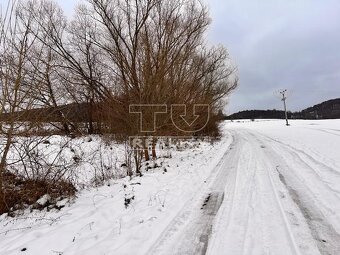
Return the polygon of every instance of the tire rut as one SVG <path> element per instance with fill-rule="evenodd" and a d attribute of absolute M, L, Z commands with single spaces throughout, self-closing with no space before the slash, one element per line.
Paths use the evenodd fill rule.
<path fill-rule="evenodd" d="M 237 142 L 234 138 L 232 143 L 216 166 L 216 172 L 214 171 L 207 182 L 209 189 L 204 193 L 198 194 L 201 196 L 201 200 L 197 202 L 191 201 L 189 208 L 185 208 L 178 214 L 164 231 L 154 245 L 149 250 L 147 254 L 166 254 L 177 255 L 175 254 L 195 255 L 206 254 L 215 218 L 221 206 L 224 199 L 224 189 L 228 178 L 228 171 L 225 171 L 225 163 L 236 153 L 233 149 Z M 200 197 L 196 196 L 192 199 L 199 198 Z"/>
<path fill-rule="evenodd" d="M 340 254 L 340 236 L 335 230 L 332 225 L 329 224 L 322 214 L 313 208 L 309 208 L 311 207 L 301 199 L 297 191 L 292 188 L 288 185 L 286 180 L 277 167 L 280 181 L 284 184 L 288 191 L 293 201 L 297 205 L 305 219 L 311 231 L 313 238 L 316 240 L 318 249 L 322 255 L 336 255 Z"/>

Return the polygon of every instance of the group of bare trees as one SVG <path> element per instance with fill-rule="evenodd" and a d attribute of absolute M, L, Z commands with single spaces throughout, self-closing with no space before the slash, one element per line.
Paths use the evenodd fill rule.
<path fill-rule="evenodd" d="M 1 173 L 5 167 L 7 154 L 10 148 L 14 135 L 28 130 L 27 122 L 38 116 L 31 116 L 23 122 L 18 112 L 26 112 L 31 109 L 51 107 L 56 110 L 57 120 L 52 123 L 66 134 L 77 131 L 78 125 L 68 118 L 58 107 L 69 104 L 83 105 L 86 110 L 86 129 L 87 133 L 106 132 L 128 135 L 136 135 L 140 133 L 139 116 L 129 114 L 129 106 L 133 104 L 157 104 L 170 106 L 176 104 L 186 104 L 190 110 L 196 104 L 207 104 L 213 117 L 224 105 L 224 99 L 237 85 L 235 70 L 224 47 L 207 47 L 205 33 L 208 28 L 210 21 L 206 6 L 200 0 L 87 0 L 78 5 L 72 20 L 67 20 L 58 4 L 50 0 L 29 0 L 27 1 L 10 1 L 7 7 L 3 8 L 0 21 L 0 108 L 1 114 L 7 114 L 6 122 L 1 124 L 1 135 L 2 143 L 0 169 Z M 179 132 L 172 124 L 171 117 L 167 115 L 157 119 L 159 134 L 173 134 Z M 208 129 L 217 128 L 212 117 Z M 152 120 L 146 115 L 146 122 Z"/>

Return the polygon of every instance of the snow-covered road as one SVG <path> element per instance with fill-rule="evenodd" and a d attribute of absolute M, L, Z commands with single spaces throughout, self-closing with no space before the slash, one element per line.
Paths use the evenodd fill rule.
<path fill-rule="evenodd" d="M 131 180 L 116 180 L 109 183 L 110 185 L 82 191 L 75 201 L 60 211 L 25 212 L 23 216 L 15 219 L 0 215 L 0 254 L 15 254 L 44 255 L 51 254 L 74 255 L 112 254 L 116 255 L 170 255 L 174 254 L 245 255 L 249 254 L 260 255 L 340 255 L 340 119 L 330 121 L 293 121 L 291 127 L 286 127 L 282 121 L 252 121 L 227 122 L 223 124 L 224 137 L 218 143 L 201 145 L 175 154 L 173 158 L 161 159 L 159 163 L 168 169 L 166 173 L 156 169 L 145 173 L 144 177 L 137 177 Z M 135 200 L 127 210 L 123 204 L 126 185 L 131 186 L 136 196 Z"/>
<path fill-rule="evenodd" d="M 329 163 L 333 160 L 319 151 L 318 157 L 303 150 L 293 142 L 285 144 L 274 134 L 269 135 L 261 129 L 257 130 L 251 123 L 248 128 L 240 125 L 231 125 L 227 132 L 233 136 L 234 141 L 215 170 L 217 172 L 212 178 L 209 191 L 206 195 L 206 199 L 192 207 L 191 216 L 182 224 L 176 224 L 167 229 L 156 245 L 152 249 L 150 254 L 224 254 L 228 255 L 249 254 L 273 254 L 277 255 L 322 254 L 339 255 L 340 249 L 340 169 Z M 323 142 L 319 143 L 312 140 L 303 144 L 305 148 L 322 146 Z M 287 135 L 300 127 L 290 127 L 289 131 L 281 130 Z M 335 132 L 329 139 L 340 141 Z M 330 133 L 326 130 L 310 128 L 319 132 Z M 183 220 L 183 215 L 179 214 L 177 221 Z M 323 158 L 322 162 L 315 158 Z"/>
<path fill-rule="evenodd" d="M 340 195 L 339 191 L 340 177 L 339 169 L 335 169 L 315 159 L 303 151 L 252 130 L 241 130 L 235 132 L 240 142 L 236 144 L 234 150 L 238 150 L 238 157 L 229 163 L 228 169 L 230 178 L 225 189 L 225 198 L 215 224 L 214 230 L 209 249 L 209 254 L 273 254 L 277 255 L 300 254 L 340 254 Z"/>

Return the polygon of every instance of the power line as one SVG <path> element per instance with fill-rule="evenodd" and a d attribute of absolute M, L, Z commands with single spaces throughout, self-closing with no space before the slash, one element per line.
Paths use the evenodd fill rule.
<path fill-rule="evenodd" d="M 288 118 L 287 109 L 286 103 L 287 95 L 286 97 L 287 89 L 280 91 L 281 96 L 282 94 L 282 99 L 281 99 L 284 103 L 284 109 L 285 113 L 286 125 L 289 126 Z"/>

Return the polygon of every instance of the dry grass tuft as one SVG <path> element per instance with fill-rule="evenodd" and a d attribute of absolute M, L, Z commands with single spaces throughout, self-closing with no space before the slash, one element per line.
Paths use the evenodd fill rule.
<path fill-rule="evenodd" d="M 64 181 L 52 182 L 54 181 L 46 181 L 25 179 L 8 172 L 3 173 L 4 187 L 4 191 L 2 195 L 0 192 L 0 215 L 4 213 L 9 213 L 18 210 L 26 208 L 31 205 L 35 204 L 37 200 L 46 194 L 50 196 L 52 200 L 56 200 L 58 198 L 68 196 L 66 197 L 74 196 L 76 191 L 75 187 L 71 183 Z"/>

